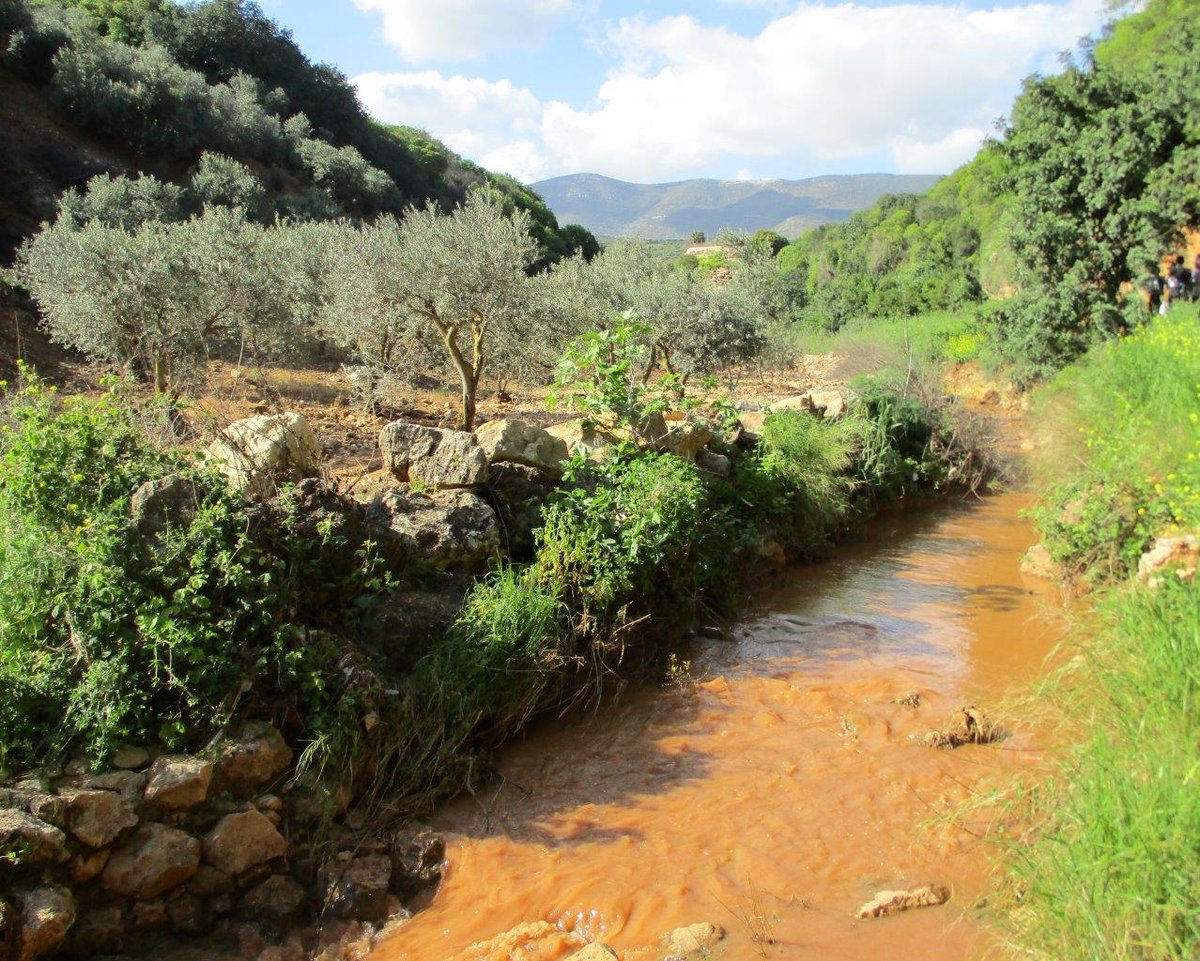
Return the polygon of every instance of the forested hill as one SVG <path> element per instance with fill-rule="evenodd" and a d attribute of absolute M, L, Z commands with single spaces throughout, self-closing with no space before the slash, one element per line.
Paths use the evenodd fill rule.
<path fill-rule="evenodd" d="M 686 238 L 698 230 L 711 236 L 723 231 L 771 229 L 787 237 L 828 222 L 844 221 L 855 212 L 867 208 L 885 193 L 922 192 L 939 180 L 935 175 L 867 174 L 817 177 L 800 180 L 739 181 L 702 179 L 656 184 L 635 184 L 594 174 L 575 174 L 545 180 L 532 185 L 562 219 L 580 224 L 600 235 L 658 240 Z"/>
<path fill-rule="evenodd" d="M 162 0 L 0 0 L 0 261 L 7 262 L 20 238 L 54 215 L 56 194 L 99 173 L 140 171 L 189 188 L 194 206 L 222 199 L 248 202 L 257 218 L 326 219 L 343 216 L 368 218 L 434 200 L 448 209 L 463 199 L 470 186 L 487 184 L 530 213 L 545 260 L 554 260 L 588 241 L 585 231 L 560 227 L 554 215 L 536 194 L 510 177 L 483 170 L 418 129 L 382 126 L 367 115 L 347 78 L 332 66 L 311 63 L 289 35 L 250 1 L 212 0 L 181 6 Z"/>

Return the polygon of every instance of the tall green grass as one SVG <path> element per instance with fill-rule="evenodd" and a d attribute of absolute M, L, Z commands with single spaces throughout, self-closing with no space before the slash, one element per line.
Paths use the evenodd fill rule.
<path fill-rule="evenodd" d="M 1041 476 L 1048 493 L 1035 515 L 1050 551 L 1070 571 L 1101 591 L 1086 630 L 1086 644 L 1060 685 L 1066 728 L 1082 738 L 1063 760 L 1054 783 L 1028 798 L 1037 828 L 1032 845 L 1016 849 L 1010 868 L 1022 897 L 1014 913 L 1014 944 L 1020 953 L 1058 961 L 1200 959 L 1200 587 L 1167 574 L 1158 590 L 1128 583 L 1140 554 L 1158 535 L 1200 529 L 1200 326 L 1195 305 L 1185 305 L 1121 340 L 1097 348 L 1045 389 L 1039 415 L 1044 429 L 1061 437 L 1044 459 Z"/>

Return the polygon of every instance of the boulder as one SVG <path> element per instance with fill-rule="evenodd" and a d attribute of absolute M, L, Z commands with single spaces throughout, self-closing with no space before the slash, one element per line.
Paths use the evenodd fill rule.
<path fill-rule="evenodd" d="M 62 945 L 76 919 L 76 907 L 74 897 L 68 889 L 61 887 L 41 887 L 15 895 L 21 910 L 21 923 L 18 950 L 16 954 L 17 961 L 28 961 L 49 954 Z"/>
<path fill-rule="evenodd" d="M 1152 587 L 1157 587 L 1162 581 L 1163 576 L 1170 570 L 1180 581 L 1187 581 L 1195 578 L 1200 557 L 1200 538 L 1193 534 L 1178 536 L 1156 538 L 1153 547 L 1139 558 L 1137 578 Z"/>
<path fill-rule="evenodd" d="M 429 831 L 404 831 L 393 836 L 391 848 L 392 872 L 392 890 L 404 901 L 408 901 L 425 891 L 434 888 L 440 883 L 445 863 L 445 845 L 443 839 Z"/>
<path fill-rule="evenodd" d="M 862 919 L 881 918 L 916 908 L 942 905 L 949 899 L 950 893 L 946 886 L 929 884 L 906 890 L 878 892 L 874 898 L 860 907 L 857 916 Z"/>
<path fill-rule="evenodd" d="M 311 430 L 301 414 L 289 413 L 257 416 L 231 423 L 207 449 L 208 458 L 226 477 L 232 487 L 250 496 L 267 497 L 273 493 L 277 482 L 281 480 L 296 480 L 318 475 L 321 451 Z"/>
<path fill-rule="evenodd" d="M 836 389 L 810 391 L 809 396 L 813 407 L 824 419 L 836 419 L 844 415 L 849 409 L 855 398 L 854 394 L 848 390 Z"/>
<path fill-rule="evenodd" d="M 768 411 L 763 410 L 756 410 L 743 413 L 740 417 L 740 422 L 742 427 L 743 435 L 761 435 Z"/>
<path fill-rule="evenodd" d="M 588 420 L 577 419 L 548 427 L 547 432 L 564 443 L 570 455 L 579 454 L 591 460 L 601 460 L 606 450 L 618 443 L 621 438 L 616 433 L 604 430 Z"/>
<path fill-rule="evenodd" d="M 759 412 L 764 420 L 767 413 L 773 412 L 800 411 L 810 413 L 817 413 L 810 392 L 778 400 L 770 404 L 766 411 Z M 761 431 L 761 419 L 758 427 Z M 741 420 L 746 424 L 746 417 Z"/>
<path fill-rule="evenodd" d="M 562 464 L 569 456 L 566 441 L 542 428 L 516 419 L 506 418 L 487 423 L 476 429 L 475 435 L 490 464 L 505 463 L 524 465 L 554 477 L 561 476 Z"/>
<path fill-rule="evenodd" d="M 290 878 L 280 875 L 273 875 L 249 891 L 241 900 L 240 911 L 247 918 L 267 924 L 277 929 L 296 919 L 305 900 L 305 893 L 302 886 Z"/>
<path fill-rule="evenodd" d="M 700 422 L 683 419 L 667 419 L 659 412 L 650 416 L 642 435 L 650 447 L 656 451 L 670 453 L 688 460 L 693 460 L 698 452 L 714 440 L 714 435 L 707 425 Z"/>
<path fill-rule="evenodd" d="M 33 817 L 39 820 L 65 831 L 68 825 L 67 808 L 67 802 L 65 798 L 59 796 L 37 792 L 23 796 L 23 805 Z"/>
<path fill-rule="evenodd" d="M 221 743 L 217 765 L 217 770 L 221 786 L 239 793 L 252 791 L 273 780 L 290 767 L 293 753 L 278 730 L 266 723 L 251 722 L 243 725 L 239 731 Z"/>
<path fill-rule="evenodd" d="M 392 859 L 385 855 L 371 855 L 347 860 L 334 860 L 322 869 L 319 881 L 324 898 L 326 911 L 337 917 L 380 924 L 387 918 L 389 890 L 392 872 Z"/>
<path fill-rule="evenodd" d="M 1054 579 L 1058 573 L 1058 568 L 1049 551 L 1043 544 L 1039 543 L 1029 548 L 1022 557 L 1020 564 L 1020 571 L 1023 575 L 1047 579 Z"/>
<path fill-rule="evenodd" d="M 145 823 L 140 826 L 110 858 L 101 876 L 102 886 L 108 891 L 141 899 L 153 898 L 187 881 L 195 874 L 200 862 L 201 847 L 200 842 L 183 831 L 156 823 Z"/>
<path fill-rule="evenodd" d="M 198 511 L 204 493 L 194 481 L 179 474 L 171 474 L 161 478 L 145 482 L 136 489 L 131 499 L 129 510 L 130 527 L 139 536 L 146 539 L 160 539 L 170 530 L 189 527 Z"/>
<path fill-rule="evenodd" d="M 0 810 L 0 857 L 16 858 L 17 865 L 35 867 L 65 862 L 69 857 L 66 847 L 66 836 L 63 831 L 23 811 L 7 808 Z"/>
<path fill-rule="evenodd" d="M 140 770 L 149 765 L 151 758 L 149 753 L 145 748 L 127 745 L 117 749 L 110 760 L 112 766 L 120 770 Z"/>
<path fill-rule="evenodd" d="M 501 463 L 492 465 L 488 484 L 483 493 L 496 512 L 506 556 L 515 561 L 529 561 L 533 559 L 535 544 L 534 532 L 542 526 L 542 509 L 548 501 L 556 486 L 547 474 L 534 468 L 514 463 Z"/>
<path fill-rule="evenodd" d="M 285 854 L 287 849 L 286 841 L 267 817 L 256 809 L 228 815 L 220 819 L 204 839 L 203 846 L 205 861 L 226 874 L 236 876 L 249 869 L 266 863 Z"/>
<path fill-rule="evenodd" d="M 730 477 L 732 470 L 732 464 L 729 458 L 723 455 L 705 449 L 697 452 L 695 462 L 698 467 L 719 477 Z"/>
<path fill-rule="evenodd" d="M 380 434 L 379 443 L 385 466 L 398 480 L 411 482 L 435 489 L 471 487 L 486 482 L 488 475 L 488 459 L 474 434 L 461 431 L 449 431 L 401 421 L 396 421 L 384 427 Z"/>
<path fill-rule="evenodd" d="M 699 956 L 713 947 L 724 938 L 726 933 L 722 927 L 708 922 L 701 922 L 673 930 L 666 938 L 668 953 L 673 956 L 692 957 Z"/>
<path fill-rule="evenodd" d="M 567 957 L 566 961 L 619 961 L 618 956 L 611 948 L 601 942 L 592 942 L 580 950 L 573 953 Z"/>
<path fill-rule="evenodd" d="M 113 842 L 121 832 L 136 825 L 139 820 L 133 805 L 127 798 L 107 790 L 85 790 L 63 789 L 59 795 L 66 800 L 68 831 L 86 845 L 93 848 L 101 848 Z"/>
<path fill-rule="evenodd" d="M 436 569 L 456 567 L 470 570 L 483 566 L 500 553 L 500 532 L 495 513 L 483 498 L 473 492 L 462 490 L 446 490 L 428 494 L 418 493 L 409 488 L 396 487 L 378 496 L 367 509 L 368 520 L 381 530 L 397 537 L 411 554 L 425 557 Z"/>
<path fill-rule="evenodd" d="M 70 875 L 72 883 L 79 885 L 85 884 L 100 875 L 112 854 L 108 848 L 103 850 L 81 852 L 73 857 L 70 864 Z"/>
<path fill-rule="evenodd" d="M 194 756 L 180 755 L 159 757 L 151 767 L 144 797 L 146 801 L 164 809 L 179 810 L 188 809 L 204 802 L 207 798 L 214 771 L 214 763 Z"/>

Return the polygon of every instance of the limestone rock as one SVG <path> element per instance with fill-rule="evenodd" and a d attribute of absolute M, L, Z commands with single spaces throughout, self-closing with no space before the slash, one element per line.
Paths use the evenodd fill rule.
<path fill-rule="evenodd" d="M 115 770 L 86 778 L 82 783 L 82 787 L 86 789 L 116 792 L 132 805 L 136 805 L 141 799 L 148 780 L 148 773 L 126 770 Z"/>
<path fill-rule="evenodd" d="M 150 764 L 151 756 L 145 748 L 127 745 L 120 748 L 112 755 L 111 762 L 113 767 L 122 770 L 140 770 Z"/>
<path fill-rule="evenodd" d="M 470 570 L 484 565 L 500 553 L 500 534 L 496 514 L 483 498 L 469 491 L 447 490 L 425 495 L 406 488 L 397 487 L 383 493 L 368 506 L 367 517 L 373 525 L 399 538 L 410 553 L 423 556 L 437 569 L 458 567 Z"/>
<path fill-rule="evenodd" d="M 120 795 L 107 790 L 75 790 L 70 789 L 59 792 L 67 801 L 68 828 L 73 835 L 89 847 L 100 848 L 110 844 L 123 831 L 136 825 L 139 819 L 130 801 Z"/>
<path fill-rule="evenodd" d="M 720 477 L 729 477 L 732 471 L 732 464 L 729 458 L 723 455 L 705 449 L 697 452 L 695 459 L 696 465 L 706 471 Z"/>
<path fill-rule="evenodd" d="M 1043 544 L 1039 543 L 1029 548 L 1022 557 L 1020 565 L 1020 572 L 1026 576 L 1050 579 L 1057 577 L 1057 566 L 1048 550 Z"/>
<path fill-rule="evenodd" d="M 1188 535 L 1157 538 L 1152 548 L 1139 558 L 1137 579 L 1155 588 L 1160 583 L 1166 571 L 1171 570 L 1180 581 L 1187 581 L 1195 578 L 1200 557 L 1200 538 L 1193 534 Z"/>
<path fill-rule="evenodd" d="M 25 812 L 13 809 L 0 809 L 0 856 L 16 856 L 19 866 L 40 866 L 64 862 L 70 857 L 66 849 L 66 836 L 61 830 L 36 818 Z"/>
<path fill-rule="evenodd" d="M 573 953 L 567 957 L 566 961 L 619 961 L 618 956 L 611 948 L 601 942 L 592 942 L 580 950 Z"/>
<path fill-rule="evenodd" d="M 812 413 L 816 411 L 810 392 L 798 395 L 784 398 L 769 405 L 767 411 L 762 412 L 764 422 L 767 413 L 793 411 L 798 411 Z"/>
<path fill-rule="evenodd" d="M 836 419 L 846 414 L 856 398 L 852 391 L 841 389 L 811 391 L 808 395 L 815 410 L 825 419 Z"/>
<path fill-rule="evenodd" d="M 675 929 L 666 937 L 668 954 L 682 956 L 693 956 L 711 948 L 724 938 L 726 933 L 722 927 L 708 922 L 701 922 Z"/>
<path fill-rule="evenodd" d="M 555 477 L 561 476 L 561 465 L 569 456 L 566 442 L 542 428 L 516 419 L 506 418 L 487 423 L 476 429 L 475 435 L 490 464 L 509 463 L 524 465 Z"/>
<path fill-rule="evenodd" d="M 226 428 L 219 439 L 211 444 L 207 450 L 209 459 L 226 477 L 232 487 L 251 496 L 266 497 L 273 493 L 276 482 L 314 476 L 319 472 L 320 448 L 303 415 L 290 413 L 257 416 L 235 422 Z"/>
<path fill-rule="evenodd" d="M 87 883 L 100 875 L 107 863 L 111 855 L 111 851 L 106 849 L 96 851 L 82 852 L 72 858 L 70 866 L 70 875 L 73 884 L 80 885 Z"/>
<path fill-rule="evenodd" d="M 145 800 L 160 807 L 175 810 L 186 809 L 206 801 L 214 770 L 213 762 L 196 757 L 181 755 L 160 757 L 151 767 L 149 780 L 144 795 Z"/>
<path fill-rule="evenodd" d="M 266 723 L 252 722 L 244 725 L 238 733 L 226 739 L 220 746 L 217 768 L 222 786 L 238 791 L 253 790 L 271 781 L 288 769 L 292 761 L 293 753 L 278 730 Z"/>
<path fill-rule="evenodd" d="M 967 744 L 980 744 L 991 743 L 1004 735 L 999 725 L 995 724 L 980 710 L 973 706 L 964 706 L 953 716 L 951 725 L 947 729 L 927 733 L 923 739 L 926 745 L 943 749 L 951 749 Z"/>
<path fill-rule="evenodd" d="M 213 913 L 206 900 L 193 894 L 184 894 L 171 900 L 166 906 L 167 919 L 174 931 L 187 934 L 202 934 L 211 929 Z"/>
<path fill-rule="evenodd" d="M 287 849 L 286 841 L 268 818 L 256 809 L 228 815 L 220 819 L 204 839 L 203 848 L 206 861 L 221 871 L 235 876 L 251 868 L 268 862 L 285 854 Z"/>
<path fill-rule="evenodd" d="M 280 875 L 273 875 L 252 889 L 241 899 L 240 910 L 245 916 L 278 928 L 295 919 L 298 915 L 305 899 L 305 893 L 300 884 L 290 878 Z"/>
<path fill-rule="evenodd" d="M 201 849 L 200 842 L 183 831 L 156 823 L 144 823 L 113 853 L 100 878 L 104 888 L 115 893 L 144 899 L 153 898 L 189 880 L 199 867 Z"/>
<path fill-rule="evenodd" d="M 68 889 L 61 887 L 42 887 L 16 895 L 16 899 L 21 907 L 21 928 L 17 961 L 28 961 L 51 953 L 63 943 L 76 918 L 76 907 L 74 897 Z"/>
<path fill-rule="evenodd" d="M 474 434 L 461 431 L 448 431 L 397 420 L 382 429 L 379 440 L 385 466 L 398 480 L 409 481 L 437 489 L 469 487 L 485 483 L 488 476 L 488 459 Z"/>
<path fill-rule="evenodd" d="M 667 452 L 688 460 L 693 460 L 699 452 L 714 440 L 714 435 L 707 425 L 700 422 L 681 419 L 668 420 L 660 413 L 654 413 L 642 433 L 649 446 L 660 452 Z"/>
<path fill-rule="evenodd" d="M 116 906 L 92 908 L 80 916 L 71 930 L 67 946 L 70 954 L 82 957 L 92 957 L 98 955 L 115 953 L 122 950 L 126 930 L 120 907 Z"/>
<path fill-rule="evenodd" d="M 927 884 L 912 889 L 896 891 L 881 891 L 870 901 L 861 906 L 856 914 L 861 919 L 884 917 L 916 908 L 944 904 L 950 897 L 949 889 L 942 885 Z"/>
<path fill-rule="evenodd" d="M 591 460 L 601 460 L 606 450 L 619 442 L 620 438 L 616 433 L 605 431 L 589 421 L 578 419 L 547 427 L 547 432 L 559 439 L 567 446 L 570 455 L 579 454 Z"/>
<path fill-rule="evenodd" d="M 763 410 L 756 410 L 742 413 L 739 419 L 744 433 L 756 436 L 761 435 L 767 415 L 767 411 Z"/>
<path fill-rule="evenodd" d="M 66 799 L 59 796 L 39 792 L 23 795 L 21 806 L 25 807 L 35 818 L 65 831 L 68 825 L 67 804 Z"/>
<path fill-rule="evenodd" d="M 321 871 L 321 888 L 324 895 L 326 911 L 344 919 L 380 923 L 386 919 L 393 861 L 386 855 L 371 855 L 344 861 L 336 860 L 326 865 Z"/>

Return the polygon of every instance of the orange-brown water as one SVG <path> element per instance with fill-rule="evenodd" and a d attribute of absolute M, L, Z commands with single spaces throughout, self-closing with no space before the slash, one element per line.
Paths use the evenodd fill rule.
<path fill-rule="evenodd" d="M 1056 637 L 1047 599 L 1018 573 L 1019 555 L 1035 538 L 1018 513 L 1022 498 L 1005 494 L 985 501 L 889 516 L 827 563 L 795 569 L 786 586 L 766 592 L 730 640 L 701 641 L 690 654 L 694 687 L 634 691 L 587 720 L 546 724 L 501 756 L 499 783 L 440 812 L 434 824 L 450 836 L 447 876 L 431 905 L 379 946 L 373 961 L 444 961 L 460 957 L 493 961 L 557 961 L 579 948 L 579 935 L 609 943 L 627 961 L 663 957 L 654 947 L 670 929 L 705 919 L 729 931 L 712 956 L 725 961 L 760 959 L 964 959 L 981 954 L 987 941 L 971 907 L 985 887 L 993 847 L 980 838 L 991 826 L 986 813 L 964 822 L 939 817 L 995 779 L 1041 762 L 1032 735 L 1018 726 L 1001 743 L 939 751 L 914 742 L 964 704 L 993 705 L 1007 689 L 1033 677 Z M 951 886 L 950 903 L 881 920 L 859 921 L 854 911 L 877 892 L 930 881 Z M 502 947 L 471 947 L 523 923 L 547 920 L 563 933 L 515 936 Z M 922 699 L 916 710 L 893 701 L 916 690 Z"/>

